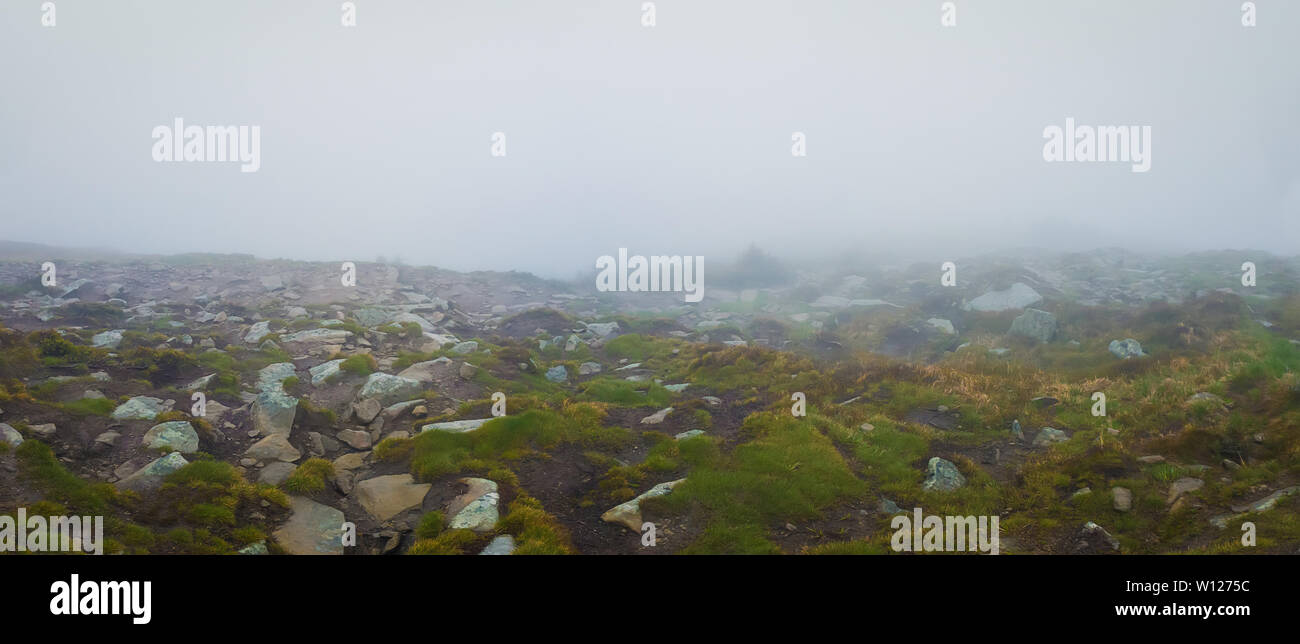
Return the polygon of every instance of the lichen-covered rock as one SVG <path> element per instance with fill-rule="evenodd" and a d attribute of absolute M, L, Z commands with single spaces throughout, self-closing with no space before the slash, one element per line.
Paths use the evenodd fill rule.
<path fill-rule="evenodd" d="M 451 517 L 449 529 L 466 529 L 480 533 L 490 532 L 494 529 L 499 517 L 498 505 L 499 501 L 498 485 L 493 481 L 479 478 L 465 478 L 460 481 L 468 486 L 468 490 L 454 499 L 449 505 L 447 514 Z"/>
<path fill-rule="evenodd" d="M 423 389 L 422 383 L 416 380 L 379 372 L 370 374 L 358 395 L 358 399 L 372 398 L 377 400 L 381 407 L 416 397 Z"/>
<path fill-rule="evenodd" d="M 199 450 L 199 436 L 189 421 L 171 421 L 154 426 L 143 436 L 142 443 L 148 449 L 167 449 L 184 454 L 191 454 Z"/>
<path fill-rule="evenodd" d="M 155 490 L 161 486 L 165 477 L 190 463 L 178 452 L 173 452 L 155 460 L 128 476 L 117 482 L 116 486 L 120 489 L 143 493 Z"/>
<path fill-rule="evenodd" d="M 932 457 L 927 463 L 927 477 L 922 484 L 923 490 L 950 491 L 963 487 L 966 483 L 966 479 L 952 462 L 938 457 Z"/>
<path fill-rule="evenodd" d="M 160 414 L 170 410 L 172 402 L 148 396 L 136 396 L 116 408 L 112 413 L 112 418 L 119 420 L 152 420 Z"/>

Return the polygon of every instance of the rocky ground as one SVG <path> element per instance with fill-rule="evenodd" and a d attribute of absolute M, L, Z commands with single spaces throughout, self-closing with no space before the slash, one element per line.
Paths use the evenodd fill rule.
<path fill-rule="evenodd" d="M 1159 258 L 1118 251 L 956 260 L 954 285 L 944 286 L 941 265 L 803 268 L 769 284 L 706 283 L 704 302 L 684 303 L 681 293 L 598 293 L 593 285 L 551 281 L 520 273 L 461 273 L 433 268 L 358 263 L 355 285 L 343 285 L 338 264 L 260 260 L 245 256 L 94 257 L 43 249 L 44 259 L 17 254 L 0 260 L 0 508 L 106 514 L 115 551 L 370 554 L 781 552 L 889 552 L 890 518 L 918 506 L 932 514 L 1000 516 L 1003 552 L 1296 552 L 1300 545 L 1300 368 L 1297 260 L 1231 252 Z M 1242 285 L 1243 260 L 1258 264 L 1256 285 Z M 1259 529 L 1256 546 L 1240 545 L 1245 521 Z M 45 260 L 56 266 L 55 284 L 40 282 Z"/>

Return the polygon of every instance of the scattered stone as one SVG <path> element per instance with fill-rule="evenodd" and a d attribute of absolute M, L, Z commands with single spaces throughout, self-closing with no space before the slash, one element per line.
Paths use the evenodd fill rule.
<path fill-rule="evenodd" d="M 1119 551 L 1120 547 L 1119 541 L 1103 528 L 1092 521 L 1087 521 L 1079 533 L 1079 539 L 1075 548 L 1076 552 L 1092 552 Z"/>
<path fill-rule="evenodd" d="M 673 411 L 673 407 L 669 407 L 660 410 L 653 414 L 644 418 L 639 422 L 642 424 L 660 424 L 666 419 L 667 415 Z"/>
<path fill-rule="evenodd" d="M 370 434 L 368 432 L 344 429 L 339 431 L 336 436 L 339 440 L 353 448 L 359 450 L 366 450 L 371 447 L 372 441 Z"/>
<path fill-rule="evenodd" d="M 579 365 L 578 372 L 580 376 L 592 375 L 602 372 L 602 367 L 599 363 L 593 362 L 584 362 Z"/>
<path fill-rule="evenodd" d="M 1043 427 L 1033 442 L 1033 446 L 1038 447 L 1046 446 L 1067 441 L 1069 437 L 1063 430 L 1059 430 L 1049 427 Z"/>
<path fill-rule="evenodd" d="M 1112 503 L 1115 510 L 1121 512 L 1127 512 L 1131 510 L 1132 506 L 1132 491 L 1123 487 L 1114 487 L 1112 490 Z"/>
<path fill-rule="evenodd" d="M 428 424 L 421 427 L 421 432 L 428 431 L 443 431 L 455 433 L 462 433 L 472 431 L 477 429 L 492 418 L 485 418 L 483 419 L 471 419 Z"/>
<path fill-rule="evenodd" d="M 451 354 L 464 355 L 478 351 L 478 343 L 475 341 L 465 341 L 457 344 L 450 349 Z"/>
<path fill-rule="evenodd" d="M 499 535 L 492 540 L 479 554 L 482 555 L 512 555 L 516 548 L 516 544 L 514 538 L 510 535 Z"/>
<path fill-rule="evenodd" d="M 675 434 L 675 440 L 682 440 L 706 434 L 704 430 L 694 429 Z"/>
<path fill-rule="evenodd" d="M 254 444 L 245 452 L 245 456 L 260 461 L 277 460 L 287 462 L 293 462 L 301 458 L 301 452 L 290 443 L 285 435 L 271 434 Z"/>
<path fill-rule="evenodd" d="M 1188 477 L 1184 477 L 1177 480 L 1171 485 L 1167 503 L 1171 505 L 1184 494 L 1200 489 L 1204 486 L 1204 481 L 1200 479 Z"/>
<path fill-rule="evenodd" d="M 674 487 L 686 480 L 680 479 L 674 481 L 662 483 L 654 486 L 646 492 L 603 513 L 601 519 L 606 522 L 620 524 L 635 532 L 640 534 L 643 525 L 640 503 L 646 499 L 668 495 Z"/>
<path fill-rule="evenodd" d="M 56 425 L 52 423 L 29 425 L 28 431 L 40 438 L 47 440 L 55 435 L 57 431 Z"/>
<path fill-rule="evenodd" d="M 565 383 L 568 379 L 567 369 L 562 365 L 556 365 L 546 371 L 545 376 L 547 380 L 556 383 Z"/>
<path fill-rule="evenodd" d="M 1155 464 L 1162 463 L 1166 460 L 1163 456 L 1157 455 L 1149 455 L 1138 457 L 1136 460 L 1144 464 Z"/>
<path fill-rule="evenodd" d="M 357 420 L 363 424 L 369 424 L 380 414 L 383 409 L 378 400 L 371 398 L 366 398 L 352 404 L 352 411 Z"/>
<path fill-rule="evenodd" d="M 291 463 L 279 462 L 275 462 L 267 465 L 259 471 L 258 482 L 274 486 L 278 486 L 291 475 L 296 470 L 296 466 Z"/>

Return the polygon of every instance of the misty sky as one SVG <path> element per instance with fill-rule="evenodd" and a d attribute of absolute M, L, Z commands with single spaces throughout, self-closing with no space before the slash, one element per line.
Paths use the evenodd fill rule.
<path fill-rule="evenodd" d="M 1258 0 L 1258 27 L 1242 28 L 1240 0 L 957 0 L 957 26 L 940 26 L 940 0 L 658 0 L 655 28 L 641 26 L 641 0 L 356 0 L 358 26 L 340 26 L 340 1 L 57 0 L 57 27 L 42 27 L 40 0 L 0 2 L 0 239 L 156 253 L 207 251 L 331 261 L 391 258 L 458 269 L 524 270 L 567 278 L 623 246 L 638 254 L 728 256 L 752 242 L 782 256 L 893 252 L 959 257 L 1027 245 L 1074 250 L 1105 246 L 1164 251 L 1249 247 L 1287 254 L 1300 253 L 1300 1 Z M 156 163 L 150 131 L 178 117 L 188 124 L 261 126 L 261 169 L 245 174 L 233 163 Z M 1152 168 L 1135 174 L 1126 163 L 1045 163 L 1043 129 L 1070 117 L 1085 125 L 1151 125 Z M 792 131 L 807 134 L 808 157 L 790 156 Z M 507 158 L 490 157 L 491 134 L 507 134 Z"/>

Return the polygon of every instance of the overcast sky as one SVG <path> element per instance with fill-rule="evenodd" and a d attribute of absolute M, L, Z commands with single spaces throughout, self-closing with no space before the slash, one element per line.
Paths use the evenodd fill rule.
<path fill-rule="evenodd" d="M 516 269 L 565 278 L 625 246 L 634 254 L 726 256 L 753 242 L 781 256 L 893 252 L 963 256 L 1027 245 L 1074 250 L 1113 245 L 1157 252 L 1247 247 L 1294 255 L 1300 249 L 1300 1 L 1258 0 L 1257 27 L 1244 28 L 1239 0 L 957 0 L 956 27 L 942 27 L 940 0 L 658 0 L 654 28 L 642 26 L 642 0 L 357 0 L 357 26 L 340 25 L 340 1 L 56 0 L 56 27 L 43 27 L 39 0 L 5 0 L 0 9 L 0 239 L 145 252 L 244 252 L 266 257 L 368 261 L 380 256 L 459 269 Z M 189 125 L 255 125 L 261 128 L 260 170 L 243 174 L 236 163 L 155 163 L 152 130 L 179 117 Z M 1127 163 L 1046 163 L 1043 130 L 1069 117 L 1083 125 L 1150 125 L 1151 170 L 1134 174 Z M 507 157 L 491 157 L 492 133 L 505 132 Z M 807 157 L 791 156 L 791 134 L 807 135 Z"/>

